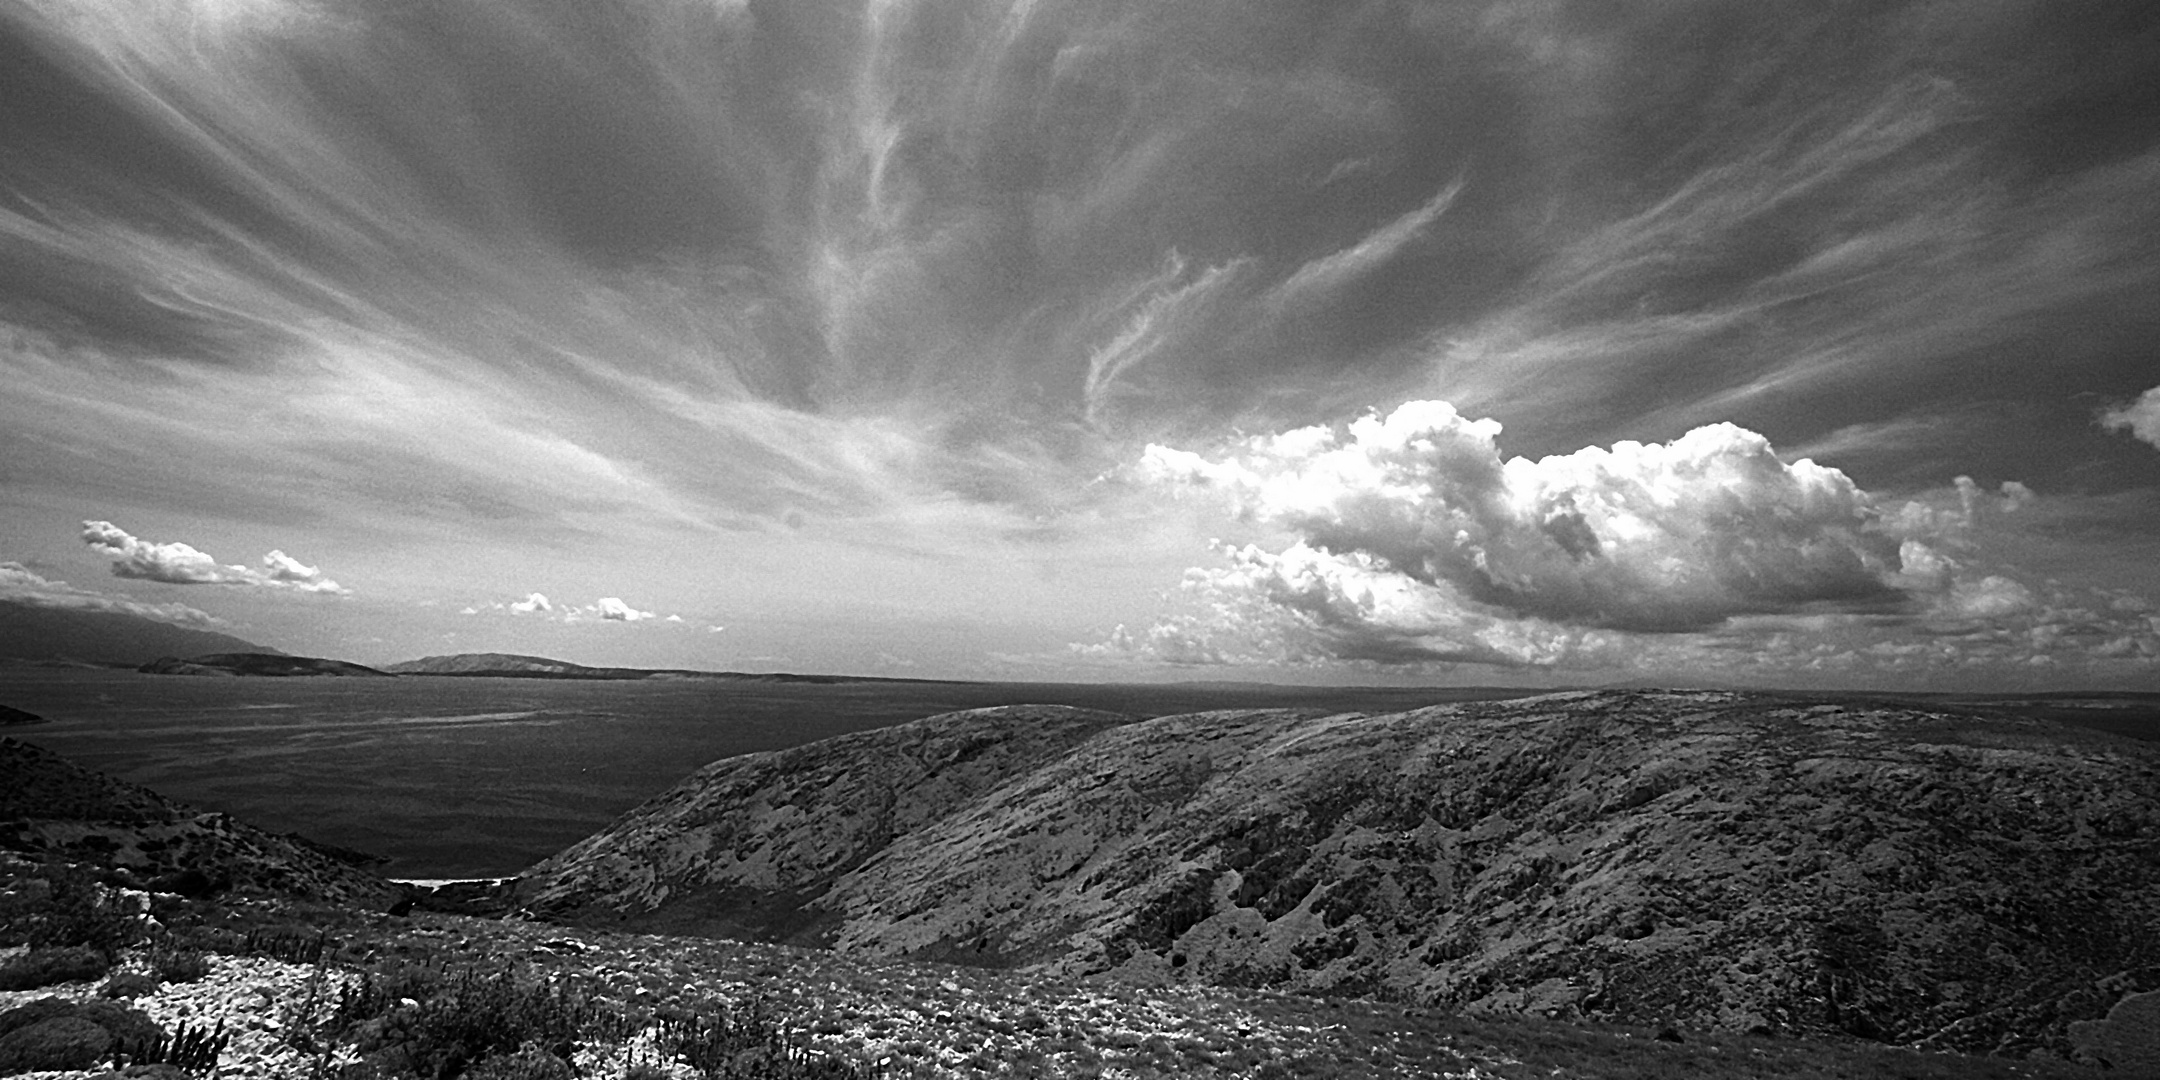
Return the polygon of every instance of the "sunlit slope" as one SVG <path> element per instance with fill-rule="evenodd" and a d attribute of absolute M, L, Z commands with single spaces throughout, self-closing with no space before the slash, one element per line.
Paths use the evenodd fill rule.
<path fill-rule="evenodd" d="M 1440 1004 L 1775 1032 L 1832 1032 L 1969 1050 L 2064 1049 L 2067 1024 L 2100 1016 L 2125 994 L 2160 983 L 2160 749 L 2050 722 L 1766 695 L 1607 691 L 1447 705 L 1394 715 L 1244 710 L 1135 721 L 1052 709 L 973 710 L 787 751 L 719 761 L 602 833 L 533 868 L 524 893 L 535 912 L 584 921 L 831 944 L 852 953 L 1393 997 Z"/>

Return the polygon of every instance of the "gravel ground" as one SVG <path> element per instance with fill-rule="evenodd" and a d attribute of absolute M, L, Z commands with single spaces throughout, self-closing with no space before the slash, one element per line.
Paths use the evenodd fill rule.
<path fill-rule="evenodd" d="M 132 1004 L 169 1031 L 184 1021 L 190 1028 L 209 1028 L 221 1024 L 233 1037 L 213 1075 L 218 1078 L 284 1078 L 305 1076 L 307 1062 L 279 1040 L 280 1014 L 285 1003 L 299 1001 L 316 969 L 267 959 L 211 955 L 209 974 L 193 983 L 165 983 L 156 993 L 136 998 Z M 0 1012 L 40 998 L 54 996 L 77 1001 L 94 998 L 103 980 L 61 984 L 32 991 L 0 992 Z M 40 1072 L 17 1075 L 49 1079 L 97 1076 L 100 1072 Z M 144 970 L 125 962 L 118 970 Z"/>

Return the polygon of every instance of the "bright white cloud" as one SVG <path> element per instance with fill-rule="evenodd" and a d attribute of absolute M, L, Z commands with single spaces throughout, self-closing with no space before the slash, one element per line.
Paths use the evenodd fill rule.
<path fill-rule="evenodd" d="M 303 591 L 349 594 L 349 590 L 326 578 L 318 568 L 308 566 L 276 549 L 263 556 L 267 583 L 290 587 Z"/>
<path fill-rule="evenodd" d="M 119 613 L 195 628 L 206 628 L 221 625 L 223 621 L 192 607 L 177 603 L 150 604 L 106 595 L 44 578 L 20 563 L 0 561 L 0 598 L 38 607 Z"/>
<path fill-rule="evenodd" d="M 1500 459 L 1497 421 L 1465 419 L 1447 402 L 1409 402 L 1385 417 L 1370 415 L 1349 425 L 1347 434 L 1314 427 L 1251 440 L 1221 461 L 1158 446 L 1147 449 L 1142 471 L 1159 479 L 1227 490 L 1243 515 L 1297 536 L 1298 545 L 1269 558 L 1304 596 L 1323 581 L 1377 620 L 1410 626 L 1440 606 L 1475 608 L 1574 625 L 1657 631 L 1706 628 L 1734 615 L 1787 611 L 1811 604 L 1882 605 L 1898 598 L 1884 576 L 1897 570 L 1897 543 L 1873 528 L 1873 501 L 1841 472 L 1805 461 L 1784 464 L 1762 436 L 1728 424 L 1699 428 L 1668 444 L 1621 443 L 1538 460 Z"/>
<path fill-rule="evenodd" d="M 1466 419 L 1446 402 L 1411 402 L 1384 416 L 1257 437 L 1213 456 L 1153 445 L 1140 471 L 1167 485 L 1225 493 L 1239 517 L 1287 537 L 1287 544 L 1222 546 L 1228 565 L 1188 570 L 1179 611 L 1137 631 L 1123 626 L 1080 653 L 1182 665 L 1467 662 L 1509 666 L 1632 667 L 1655 661 L 1681 669 L 1732 670 L 1735 663 L 1782 671 L 1833 672 L 1866 665 L 1945 667 L 1985 655 L 1993 662 L 2091 654 L 2149 663 L 2157 642 L 2137 597 L 2099 614 L 2062 589 L 2041 590 L 1968 562 L 1974 528 L 1990 514 L 2019 511 L 2037 497 L 2014 480 L 1992 495 L 1964 476 L 1935 503 L 1911 502 L 1887 511 L 1839 470 L 1779 458 L 1761 435 L 1727 424 L 1704 426 L 1666 444 L 1620 443 L 1532 461 L 1499 457 L 1496 421 Z M 1918 626 L 1930 635 L 1917 653 L 1870 652 Z"/>
<path fill-rule="evenodd" d="M 464 609 L 464 613 L 498 612 L 516 615 L 539 615 L 557 622 L 572 623 L 596 620 L 630 623 L 661 618 L 657 613 L 637 608 L 618 597 L 603 597 L 590 604 L 581 605 L 558 603 L 539 592 L 530 592 L 525 599 L 516 601 L 489 601 L 473 604 Z M 683 619 L 679 615 L 669 615 L 664 621 L 681 623 Z"/>
<path fill-rule="evenodd" d="M 107 521 L 83 521 L 81 537 L 88 546 L 111 559 L 114 576 L 173 584 L 216 584 L 272 587 L 307 592 L 347 595 L 352 591 L 325 577 L 319 569 L 304 564 L 276 549 L 264 555 L 262 571 L 239 565 L 220 565 L 207 553 L 181 542 L 156 543 L 138 538 Z"/>
<path fill-rule="evenodd" d="M 633 622 L 654 618 L 653 612 L 636 609 L 619 598 L 613 597 L 602 597 L 587 610 L 596 613 L 599 618 L 610 621 Z"/>
<path fill-rule="evenodd" d="M 2101 424 L 2110 431 L 2126 431 L 2139 440 L 2160 448 L 2160 385 L 2144 391 L 2136 400 L 2103 411 L 2100 417 Z"/>

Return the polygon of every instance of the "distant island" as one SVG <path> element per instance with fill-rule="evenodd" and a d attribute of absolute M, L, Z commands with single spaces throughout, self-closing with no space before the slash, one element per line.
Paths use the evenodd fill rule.
<path fill-rule="evenodd" d="M 283 677 L 394 677 L 388 672 L 340 660 L 293 656 L 277 653 L 246 652 L 202 655 L 186 659 L 164 655 L 136 669 L 151 674 L 229 677 L 240 676 Z"/>
<path fill-rule="evenodd" d="M 537 656 L 497 653 L 465 653 L 428 657 L 386 665 L 381 670 L 396 675 L 605 680 L 692 679 L 823 684 L 863 682 L 946 682 L 950 680 L 910 679 L 889 677 L 780 673 L 762 673 L 588 666 Z"/>

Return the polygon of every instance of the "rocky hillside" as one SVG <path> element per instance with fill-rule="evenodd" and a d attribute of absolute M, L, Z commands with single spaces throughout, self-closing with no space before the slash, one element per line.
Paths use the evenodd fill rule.
<path fill-rule="evenodd" d="M 217 813 L 208 813 L 171 801 L 149 790 L 75 764 L 49 751 L 9 738 L 0 738 L 0 849 L 37 859 L 50 856 L 78 863 L 123 869 L 143 884 L 155 883 L 166 890 L 194 893 L 214 891 L 346 902 L 379 910 L 404 896 L 401 889 L 353 865 L 352 856 L 293 836 L 273 834 Z"/>
<path fill-rule="evenodd" d="M 520 893 L 531 912 L 569 921 L 832 945 L 849 954 L 1385 997 L 1427 1004 L 1791 1034 L 1833 1033 L 1970 1051 L 2069 1050 L 2067 1029 L 2160 982 L 2160 747 L 2046 721 L 1777 695 L 1613 691 L 1453 704 L 1393 715 L 1241 710 L 1143 720 L 1043 706 L 970 711 L 781 752 L 726 759 L 529 872 Z"/>

